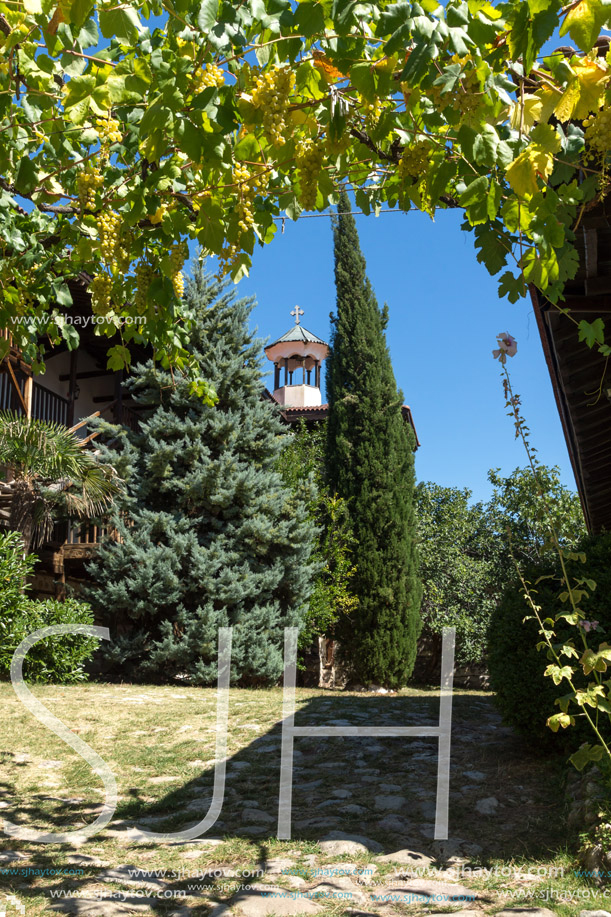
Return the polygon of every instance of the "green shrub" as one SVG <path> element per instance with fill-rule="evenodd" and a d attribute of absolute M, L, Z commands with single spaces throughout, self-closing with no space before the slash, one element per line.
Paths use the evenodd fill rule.
<path fill-rule="evenodd" d="M 93 624 L 93 615 L 89 605 L 69 598 L 63 602 L 53 600 L 35 601 L 28 598 L 26 578 L 33 570 L 35 557 L 31 555 L 24 557 L 20 534 L 11 532 L 0 536 L 0 679 L 10 679 L 11 661 L 15 650 L 22 640 L 35 630 L 55 624 Z M 79 682 L 87 678 L 83 667 L 97 647 L 97 639 L 73 634 L 49 637 L 33 646 L 28 653 L 24 665 L 24 677 L 29 681 L 61 683 L 67 684 Z"/>
<path fill-rule="evenodd" d="M 52 600 L 34 601 L 27 599 L 14 612 L 0 621 L 0 677 L 9 678 L 11 659 L 16 648 L 23 639 L 35 630 L 56 624 L 93 624 L 93 614 L 88 604 L 70 598 L 63 601 Z M 27 681 L 73 684 L 86 680 L 85 663 L 94 653 L 98 644 L 97 639 L 74 634 L 48 637 L 33 646 L 28 652 L 24 666 L 24 676 Z"/>
<path fill-rule="evenodd" d="M 535 648 L 541 640 L 536 619 L 523 620 L 532 613 L 524 598 L 521 584 L 515 583 L 506 590 L 492 617 L 489 632 L 489 669 L 492 689 L 496 692 L 496 703 L 506 722 L 516 728 L 522 735 L 562 750 L 576 747 L 584 741 L 592 741 L 593 734 L 584 717 L 579 717 L 575 726 L 554 734 L 546 725 L 547 717 L 560 711 L 554 700 L 570 691 L 566 680 L 557 686 L 543 673 L 549 662 L 545 649 L 539 651 Z M 596 582 L 597 588 L 581 601 L 579 606 L 587 619 L 599 621 L 599 629 L 588 635 L 589 644 L 596 649 L 600 642 L 611 641 L 611 533 L 584 538 L 576 550 L 586 554 L 586 563 L 569 562 L 567 566 L 571 583 L 577 578 L 590 578 Z M 561 587 L 557 579 L 545 579 L 535 586 L 536 580 L 543 575 L 558 575 L 558 563 L 549 562 L 523 571 L 536 592 L 535 602 L 542 607 L 542 617 L 555 617 L 561 608 L 558 598 Z M 559 620 L 556 626 L 557 642 L 562 643 L 573 638 L 579 651 L 581 643 L 577 628 Z M 575 678 L 576 686 L 585 687 L 587 679 L 578 672 Z M 611 736 L 609 725 L 601 720 L 604 736 Z"/>
<path fill-rule="evenodd" d="M 36 559 L 34 555 L 23 556 L 23 544 L 20 534 L 16 532 L 0 533 L 0 621 L 4 620 L 5 616 L 19 606 L 23 601 L 27 577 L 32 573 Z"/>

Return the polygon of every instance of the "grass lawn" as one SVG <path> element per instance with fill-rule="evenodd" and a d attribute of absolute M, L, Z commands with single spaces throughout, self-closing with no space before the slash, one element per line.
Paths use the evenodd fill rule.
<path fill-rule="evenodd" d="M 128 825 L 171 833 L 199 821 L 208 811 L 213 780 L 216 726 L 216 690 L 212 689 L 91 684 L 75 687 L 47 686 L 33 688 L 37 697 L 112 767 L 119 787 L 119 803 L 111 826 L 80 846 L 32 844 L 5 837 L 0 846 L 1 893 L 15 895 L 26 907 L 26 917 L 57 913 L 110 917 L 131 913 L 177 915 L 223 914 L 229 904 L 249 917 L 271 914 L 412 914 L 452 912 L 462 907 L 482 915 L 513 907 L 546 907 L 567 917 L 607 905 L 603 897 L 573 875 L 572 837 L 567 834 L 563 758 L 540 757 L 503 726 L 488 694 L 456 690 L 454 702 L 449 841 L 433 841 L 437 757 L 435 739 L 297 738 L 291 840 L 277 840 L 282 690 L 235 690 L 230 691 L 228 774 L 223 811 L 206 836 L 198 841 L 133 843 L 121 835 Z M 103 786 L 87 764 L 35 719 L 17 700 L 10 685 L 0 685 L 3 718 L 0 815 L 25 826 L 56 831 L 72 831 L 94 820 L 104 797 Z M 438 700 L 434 691 L 406 690 L 392 697 L 298 689 L 296 725 L 436 725 Z M 426 901 L 412 901 L 411 892 L 429 894 L 442 889 L 426 882 L 462 885 L 478 896 L 473 902 L 455 901 L 448 891 Z M 349 843 L 329 837 L 334 831 L 364 839 Z M 274 890 L 275 901 L 252 892 L 257 886 Z M 128 866 L 159 875 L 129 875 Z M 9 902 L 6 917 L 20 913 Z M 552 866 L 557 875 L 542 874 Z"/>

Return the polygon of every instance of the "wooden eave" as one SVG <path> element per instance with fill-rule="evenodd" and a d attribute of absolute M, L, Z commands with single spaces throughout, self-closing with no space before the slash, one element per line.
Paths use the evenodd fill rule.
<path fill-rule="evenodd" d="M 611 529 L 611 402 L 605 392 L 611 385 L 611 378 L 606 359 L 578 339 L 577 325 L 531 287 L 531 296 L 554 393 L 588 529 L 593 533 Z M 605 323 L 608 338 L 611 327 L 611 204 L 604 201 L 589 213 L 585 213 L 577 232 L 576 245 L 580 263 L 578 275 L 566 285 L 565 300 L 559 307 L 569 307 L 573 320 L 593 322 L 600 317 Z"/>

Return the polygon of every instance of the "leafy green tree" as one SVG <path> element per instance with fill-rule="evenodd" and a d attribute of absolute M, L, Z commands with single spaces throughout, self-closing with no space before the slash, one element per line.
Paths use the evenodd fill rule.
<path fill-rule="evenodd" d="M 587 535 L 583 513 L 578 495 L 560 482 L 560 467 L 537 464 L 537 475 L 546 497 L 541 496 L 529 467 L 515 469 L 509 476 L 503 477 L 498 469 L 490 469 L 488 479 L 495 487 L 489 504 L 491 513 L 495 514 L 498 533 L 505 541 L 508 555 L 513 551 L 518 561 L 534 564 L 555 551 L 550 541 L 549 520 L 550 516 L 562 546 L 572 547 Z"/>
<path fill-rule="evenodd" d="M 354 591 L 360 603 L 347 624 L 338 623 L 338 633 L 359 680 L 395 687 L 404 686 L 412 672 L 421 622 L 419 614 L 422 590 L 417 571 L 415 519 L 413 434 L 401 415 L 402 397 L 397 388 L 385 336 L 387 310 L 379 309 L 368 278 L 348 195 L 341 196 L 334 232 L 337 313 L 333 321 L 331 349 L 327 362 L 327 392 L 330 406 L 327 429 L 326 466 L 330 490 L 346 500 L 354 534 L 357 571 L 354 578 Z"/>
<path fill-rule="evenodd" d="M 490 470 L 487 476 L 495 488 L 489 502 L 472 504 L 470 490 L 422 482 L 417 487 L 420 571 L 424 588 L 422 611 L 425 632 L 432 648 L 431 669 L 435 669 L 441 649 L 441 633 L 444 626 L 457 627 L 457 660 L 462 663 L 480 663 L 485 661 L 490 620 L 506 590 L 514 583 L 516 576 L 515 561 L 529 566 L 553 555 L 553 548 L 548 544 L 549 532 L 543 504 L 529 467 L 516 469 L 504 478 L 497 469 Z M 548 494 L 545 502 L 551 507 L 557 532 L 564 547 L 574 547 L 586 534 L 578 496 L 561 484 L 557 467 L 538 465 L 538 475 Z"/>
<path fill-rule="evenodd" d="M 352 582 L 356 571 L 353 555 L 354 539 L 352 534 L 349 513 L 345 500 L 330 492 L 324 476 L 324 450 L 326 438 L 325 421 L 309 431 L 302 421 L 298 428 L 286 435 L 279 463 L 279 468 L 284 480 L 297 493 L 310 496 L 307 502 L 310 517 L 317 527 L 316 546 L 313 558 L 319 565 L 303 630 L 300 635 L 300 647 L 307 650 L 316 636 L 333 637 L 338 622 L 342 616 L 351 614 L 359 603 L 352 591 Z"/>
<path fill-rule="evenodd" d="M 11 469 L 6 487 L 11 498 L 8 528 L 21 534 L 25 553 L 49 537 L 57 512 L 84 519 L 102 515 L 121 491 L 121 483 L 111 465 L 101 465 L 93 453 L 84 448 L 80 440 L 64 425 L 25 417 L 3 410 L 0 414 L 0 465 Z"/>
<path fill-rule="evenodd" d="M 582 0 L 562 6 L 559 0 L 521 0 L 411 4 L 348 0 L 261 0 L 255 4 L 214 0 L 129 0 L 113 6 L 99 0 L 1 0 L 0 146 L 1 327 L 9 327 L 29 357 L 43 357 L 39 341 L 47 335 L 75 347 L 79 334 L 55 306 L 70 306 L 71 294 L 64 280 L 84 270 L 92 275 L 93 306 L 105 335 L 122 328 L 123 342 L 110 347 L 109 364 L 116 369 L 130 361 L 129 340 L 145 337 L 164 361 L 177 365 L 187 357 L 190 319 L 180 306 L 185 241 L 197 239 L 237 279 L 248 271 L 255 244 L 271 242 L 283 218 L 295 219 L 303 209 L 325 210 L 349 180 L 364 213 L 377 212 L 383 204 L 408 210 L 462 209 L 482 262 L 499 278 L 499 293 L 515 302 L 533 284 L 556 303 L 577 269 L 576 232 L 584 208 L 605 194 L 609 155 L 609 69 L 593 46 L 610 17 L 606 0 Z M 580 338 L 608 355 L 604 319 L 578 319 Z M 548 54 L 543 49 L 557 30 L 568 34 L 581 53 Z M 143 314 L 148 318 L 144 327 L 132 321 Z"/>
<path fill-rule="evenodd" d="M 138 367 L 128 385 L 142 411 L 139 431 L 102 426 L 107 438 L 105 457 L 120 469 L 128 488 L 117 523 L 121 540 L 104 544 L 91 569 L 97 585 L 91 590 L 91 602 L 106 618 L 116 641 L 109 658 L 119 671 L 141 679 L 167 680 L 181 676 L 194 684 L 209 684 L 216 680 L 217 636 L 219 627 L 233 625 L 232 681 L 244 684 L 274 683 L 282 673 L 284 627 L 303 625 L 312 586 L 312 527 L 304 502 L 284 485 L 277 468 L 283 428 L 274 407 L 262 398 L 261 344 L 247 328 L 253 300 L 237 299 L 226 284 L 215 282 L 200 269 L 187 287 L 187 303 L 196 316 L 191 346 L 192 356 L 214 385 L 219 399 L 213 407 L 193 393 L 187 377 L 174 378 L 151 363 Z"/>
<path fill-rule="evenodd" d="M 456 658 L 460 664 L 483 663 L 485 659 L 490 618 L 498 602 L 507 578 L 507 556 L 493 524 L 494 520 L 487 506 L 482 503 L 470 504 L 471 491 L 466 488 L 446 487 L 430 482 L 421 482 L 416 486 L 419 569 L 423 584 L 423 600 L 422 605 L 423 631 L 430 648 L 430 676 L 434 677 L 440 659 L 442 629 L 452 625 L 457 631 Z"/>

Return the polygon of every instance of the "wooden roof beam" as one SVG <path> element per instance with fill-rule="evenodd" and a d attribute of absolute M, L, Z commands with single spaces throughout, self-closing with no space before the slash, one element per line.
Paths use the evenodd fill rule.
<path fill-rule="evenodd" d="M 597 276 L 598 272 L 598 237 L 597 230 L 593 228 L 588 228 L 584 227 L 583 232 L 585 255 L 586 291 L 589 292 L 588 287 L 589 280 Z"/>
<path fill-rule="evenodd" d="M 600 292 L 595 294 L 586 296 L 569 294 L 560 306 L 569 308 L 571 311 L 592 313 L 594 318 L 599 313 L 606 313 L 611 312 L 611 294 L 604 292 Z M 611 278 L 603 278 L 608 282 Z"/>

